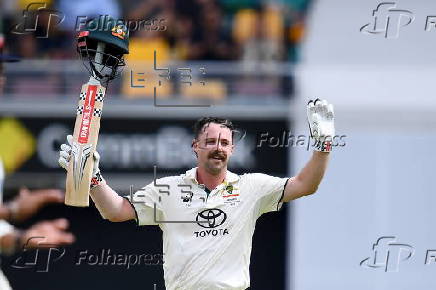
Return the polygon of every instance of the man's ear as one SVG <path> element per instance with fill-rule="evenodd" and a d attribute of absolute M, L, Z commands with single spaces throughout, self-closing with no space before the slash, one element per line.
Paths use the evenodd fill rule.
<path fill-rule="evenodd" d="M 198 148 L 198 143 L 196 139 L 193 139 L 191 145 L 193 151 L 196 156 L 198 157 L 198 152 L 197 154 Z"/>

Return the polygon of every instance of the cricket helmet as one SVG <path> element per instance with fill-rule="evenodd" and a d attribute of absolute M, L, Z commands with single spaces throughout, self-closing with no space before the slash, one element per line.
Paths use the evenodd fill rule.
<path fill-rule="evenodd" d="M 128 45 L 129 39 L 129 32 L 126 26 L 119 20 L 117 21 L 106 15 L 107 16 L 95 18 L 89 21 L 81 31 L 77 34 L 77 49 L 86 67 L 92 76 L 106 82 L 113 79 L 122 71 L 121 68 L 125 65 L 124 60 L 124 55 L 129 53 Z"/>

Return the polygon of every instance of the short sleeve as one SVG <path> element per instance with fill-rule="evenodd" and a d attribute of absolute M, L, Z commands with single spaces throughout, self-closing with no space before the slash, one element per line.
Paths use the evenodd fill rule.
<path fill-rule="evenodd" d="M 163 213 L 160 198 L 159 190 L 151 182 L 150 184 L 142 188 L 133 194 L 124 197 L 130 202 L 136 213 L 136 220 L 138 225 L 158 225 L 163 218 Z"/>
<path fill-rule="evenodd" d="M 252 194 L 254 194 L 258 204 L 259 216 L 264 213 L 273 211 L 277 211 L 281 209 L 283 202 L 280 202 L 283 196 L 285 187 L 288 181 L 288 178 L 284 178 L 276 177 L 260 173 L 249 174 L 252 175 L 250 179 Z"/>

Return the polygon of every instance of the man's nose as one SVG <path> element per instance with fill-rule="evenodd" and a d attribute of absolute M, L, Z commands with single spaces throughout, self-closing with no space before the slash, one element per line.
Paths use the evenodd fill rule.
<path fill-rule="evenodd" d="M 218 151 L 223 152 L 225 151 L 225 147 L 221 142 L 217 142 L 215 149 Z"/>

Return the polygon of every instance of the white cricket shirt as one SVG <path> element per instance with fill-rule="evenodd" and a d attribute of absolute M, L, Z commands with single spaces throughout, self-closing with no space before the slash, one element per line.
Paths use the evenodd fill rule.
<path fill-rule="evenodd" d="M 227 170 L 226 179 L 207 195 L 203 185 L 198 184 L 196 177 L 196 167 L 179 176 L 171 176 L 158 179 L 138 191 L 131 197 L 126 197 L 132 203 L 137 215 L 137 221 L 139 225 L 158 225 L 163 232 L 164 274 L 166 290 L 210 290 L 221 289 L 234 290 L 245 289 L 250 286 L 249 267 L 252 244 L 252 237 L 255 227 L 256 220 L 264 213 L 279 210 L 282 205 L 281 199 L 288 179 L 275 177 L 259 173 L 237 175 Z"/>

